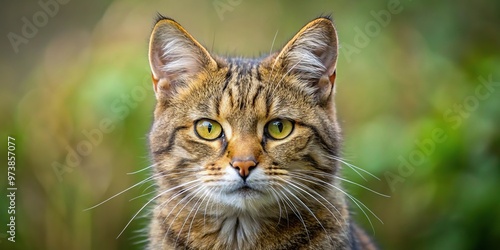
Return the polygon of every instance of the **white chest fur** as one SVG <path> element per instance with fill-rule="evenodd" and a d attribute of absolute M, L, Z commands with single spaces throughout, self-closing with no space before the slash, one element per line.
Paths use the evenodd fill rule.
<path fill-rule="evenodd" d="M 222 242 L 226 242 L 227 245 L 231 245 L 238 249 L 242 249 L 246 246 L 248 246 L 250 242 L 254 242 L 254 238 L 255 238 L 260 229 L 260 225 L 255 219 L 248 215 L 233 215 L 227 217 L 223 219 L 221 218 L 220 230 L 219 237 Z"/>

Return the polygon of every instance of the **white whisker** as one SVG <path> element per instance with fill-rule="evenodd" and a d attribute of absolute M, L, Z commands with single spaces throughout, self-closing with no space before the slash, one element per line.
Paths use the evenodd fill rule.
<path fill-rule="evenodd" d="M 391 196 L 383 194 L 379 192 L 373 190 L 369 188 L 355 182 L 351 181 L 347 179 L 342 178 L 337 176 L 334 177 L 336 178 L 343 181 L 347 182 L 360 187 L 373 193 L 381 196 L 386 198 L 390 198 Z"/>
<path fill-rule="evenodd" d="M 195 204 L 192 207 L 189 213 L 184 220 L 184 221 L 180 229 L 175 242 L 175 245 L 177 245 L 177 242 L 181 234 L 184 227 L 193 211 L 197 206 L 198 202 L 206 195 L 202 195 L 204 196 L 199 197 Z M 180 213 L 200 192 L 205 191 L 205 193 L 207 192 L 206 188 L 204 186 L 200 186 L 200 188 L 193 194 L 191 199 L 188 201 L 186 203 L 179 211 L 176 217 L 180 214 Z M 189 233 L 188 236 L 186 239 L 189 239 Z M 195 216 L 196 215 L 193 215 L 193 220 Z"/>
<path fill-rule="evenodd" d="M 136 212 L 132 218 L 129 221 L 117 237 L 118 238 L 120 237 L 129 225 L 137 216 L 143 209 L 153 201 L 159 197 L 173 190 L 188 184 L 196 182 L 198 180 L 194 180 L 172 188 L 166 190 L 161 192 L 157 195 L 151 199 L 140 208 L 138 212 Z"/>
<path fill-rule="evenodd" d="M 153 164 L 149 166 L 133 172 L 125 173 L 128 175 L 133 175 L 141 172 L 151 168 L 158 164 L 159 163 L 154 163 L 156 164 Z"/>
<path fill-rule="evenodd" d="M 326 202 L 332 207 L 333 207 L 338 214 L 338 215 L 342 216 L 342 215 L 338 209 L 328 200 L 325 198 L 320 194 L 313 189 L 304 184 L 297 182 L 297 184 L 302 186 L 302 187 L 306 188 L 312 192 L 314 194 L 321 198 Z M 334 213 L 325 205 L 321 202 L 315 198 L 315 200 L 328 210 L 336 220 L 338 224 L 342 224 L 340 222 Z M 300 175 L 292 173 L 291 175 L 295 178 L 305 181 L 309 181 L 308 180 L 301 177 Z M 343 218 L 344 222 L 344 224 L 348 224 L 347 223 L 345 220 L 345 218 Z"/>
<path fill-rule="evenodd" d="M 295 170 L 298 172 L 303 172 L 309 174 L 315 174 L 325 176 L 323 175 L 329 176 L 354 185 L 358 186 L 366 190 L 378 195 L 386 198 L 390 198 L 391 196 L 378 192 L 369 188 L 365 186 L 350 180 L 340 177 L 336 175 L 319 171 L 315 170 Z"/>
<path fill-rule="evenodd" d="M 149 192 L 135 197 L 129 200 L 129 202 L 135 200 L 149 195 L 156 192 L 155 190 L 150 192 Z"/>
<path fill-rule="evenodd" d="M 281 192 L 286 200 L 285 201 L 290 208 L 292 211 L 301 222 L 303 225 L 306 232 L 306 234 L 310 242 L 309 230 L 308 232 L 308 230 L 304 220 L 300 213 L 300 212 L 298 209 L 286 194 L 281 190 L 278 191 Z M 280 184 L 278 183 L 275 184 L 279 185 L 285 190 L 289 191 Z M 287 203 L 286 201 L 287 199 L 288 201 Z"/>
<path fill-rule="evenodd" d="M 282 215 L 281 199 L 280 199 L 278 194 L 276 192 L 274 188 L 275 187 L 270 186 L 269 189 L 270 187 L 270 193 L 268 190 L 268 194 L 269 193 L 276 199 L 279 209 L 279 216 L 278 221 L 276 225 L 279 225 L 281 221 Z"/>
<path fill-rule="evenodd" d="M 279 28 L 275 33 L 274 37 L 272 41 L 271 47 L 269 53 L 270 54 L 271 54 L 274 46 L 275 41 L 277 37 L 277 35 L 279 31 Z"/>
<path fill-rule="evenodd" d="M 273 48 L 277 35 L 279 31 L 280 30 L 277 30 L 273 39 L 270 50 L 269 55 L 271 55 Z M 273 75 L 274 69 L 276 62 L 276 60 L 274 60 L 274 61 L 271 68 L 270 78 L 273 79 Z"/>
<path fill-rule="evenodd" d="M 330 183 L 324 181 L 318 178 L 310 176 L 307 177 L 311 179 L 310 183 L 315 183 L 314 181 L 320 182 L 329 186 L 339 191 L 345 195 L 352 200 L 355 204 L 363 213 L 365 215 L 371 226 L 373 231 L 375 232 L 374 227 L 369 217 L 366 213 L 362 207 L 364 207 L 382 224 L 384 224 L 382 220 L 372 211 L 365 205 L 360 201 L 340 188 Z"/>
<path fill-rule="evenodd" d="M 118 196 L 128 191 L 133 188 L 143 184 L 144 183 L 148 181 L 150 181 L 161 176 L 162 175 L 158 174 L 149 177 L 141 181 L 126 189 L 114 195 L 99 203 L 91 207 L 85 209 L 82 211 L 87 211 L 95 208 Z"/>
<path fill-rule="evenodd" d="M 301 203 L 306 209 L 315 219 L 328 236 L 331 239 L 323 225 L 311 209 L 299 198 L 294 194 L 287 189 L 284 189 L 287 191 Z M 290 181 L 285 180 L 282 178 L 278 178 L 280 179 L 286 183 L 290 185 L 290 187 L 294 188 L 299 191 L 303 193 L 307 194 L 317 201 L 319 203 L 324 206 L 324 204 L 322 203 L 313 196 L 310 193 L 303 189 L 297 186 L 293 183 Z M 329 210 L 328 207 L 327 210 Z"/>
<path fill-rule="evenodd" d="M 276 85 L 272 92 L 273 94 L 280 85 L 286 76 L 299 64 L 301 60 L 300 60 L 296 63 L 289 69 L 288 70 L 282 77 L 278 83 Z M 273 81 L 275 80 L 274 78 Z"/>
<path fill-rule="evenodd" d="M 201 184 L 200 184 L 193 186 L 198 188 L 192 193 L 190 193 L 185 197 L 183 198 L 179 201 L 177 203 L 174 207 L 172 207 L 170 212 L 169 213 L 165 218 L 164 223 L 166 220 L 172 213 L 180 204 L 184 203 L 184 207 L 183 205 L 176 214 L 165 233 L 164 240 L 165 242 L 166 237 L 170 231 L 171 228 L 174 223 L 183 209 L 188 205 L 191 200 L 195 198 L 197 193 L 204 188 Z M 185 202 L 183 201 L 189 198 L 191 197 L 191 199 L 187 202 Z M 177 242 L 178 238 L 177 237 L 175 244 L 177 244 Z M 179 234 L 181 232 L 180 230 Z"/>
<path fill-rule="evenodd" d="M 213 190 L 213 188 L 209 189 L 211 190 L 205 190 L 205 192 L 202 197 L 204 197 L 203 198 L 199 204 L 195 212 L 195 213 L 192 218 L 189 228 L 187 236 L 187 239 L 189 239 L 193 223 L 196 216 L 204 201 L 207 197 L 211 195 L 211 193 Z M 195 205 L 196 207 L 196 204 Z"/>
<path fill-rule="evenodd" d="M 380 178 L 379 178 L 373 174 L 366 170 L 356 166 L 337 156 L 331 156 L 333 159 L 338 161 L 344 164 L 349 167 L 355 172 L 359 175 L 366 181 L 366 178 L 357 171 L 358 170 L 363 172 L 380 181 Z"/>

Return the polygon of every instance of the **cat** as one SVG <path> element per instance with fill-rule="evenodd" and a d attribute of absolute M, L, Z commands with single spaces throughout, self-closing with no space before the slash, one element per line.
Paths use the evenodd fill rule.
<path fill-rule="evenodd" d="M 346 199 L 347 194 L 340 188 L 338 180 L 341 139 L 334 103 L 335 82 L 338 51 L 337 34 L 330 17 L 320 17 L 309 22 L 279 51 L 261 59 L 225 58 L 211 54 L 178 23 L 172 19 L 160 16 L 153 29 L 149 45 L 149 58 L 155 95 L 157 102 L 154 112 L 154 120 L 149 136 L 150 149 L 154 165 L 153 177 L 157 185 L 149 237 L 149 249 L 376 249 L 375 243 L 351 220 Z"/>

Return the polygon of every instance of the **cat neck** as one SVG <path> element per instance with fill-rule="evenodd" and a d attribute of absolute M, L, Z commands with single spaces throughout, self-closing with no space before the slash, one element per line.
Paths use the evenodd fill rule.
<path fill-rule="evenodd" d="M 186 207 L 172 213 L 168 216 L 157 214 L 157 218 L 153 222 L 153 226 L 159 227 L 163 241 L 160 246 L 161 250 L 166 246 L 173 248 L 208 249 L 254 249 L 265 246 L 261 244 L 288 244 L 286 239 L 293 238 L 309 242 L 314 235 L 323 235 L 326 231 L 330 236 L 336 232 L 340 235 L 346 229 L 348 218 L 348 213 L 346 208 L 339 204 L 334 205 L 338 208 L 311 205 L 310 209 L 317 212 L 313 216 L 306 207 L 286 207 L 282 204 L 279 208 L 266 208 L 250 211 L 235 207 L 216 207 L 197 207 L 190 208 Z M 335 215 L 335 219 L 317 221 L 320 218 L 330 216 L 332 211 Z M 287 237 L 279 238 L 273 238 L 278 235 L 287 235 Z"/>
<path fill-rule="evenodd" d="M 258 237 L 262 230 L 263 225 L 262 222 L 254 218 L 249 214 L 241 213 L 243 214 L 234 214 L 226 217 L 220 222 L 218 238 L 220 242 L 225 242 L 225 245 L 230 245 L 234 247 L 233 249 L 243 249 L 245 245 L 248 245 L 248 242 L 254 242 Z"/>

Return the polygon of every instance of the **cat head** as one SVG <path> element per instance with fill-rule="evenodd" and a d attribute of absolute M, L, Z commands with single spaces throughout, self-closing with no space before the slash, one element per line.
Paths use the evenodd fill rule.
<path fill-rule="evenodd" d="M 161 191 L 167 196 L 183 191 L 195 200 L 208 199 L 221 205 L 249 211 L 257 211 L 263 207 L 279 202 L 280 197 L 297 195 L 312 188 L 319 191 L 324 184 L 311 182 L 303 176 L 312 174 L 324 181 L 331 181 L 339 166 L 334 157 L 338 154 L 340 139 L 333 101 L 336 64 L 338 51 L 337 35 L 331 20 L 327 18 L 315 19 L 302 28 L 280 51 L 262 59 L 241 59 L 217 57 L 211 54 L 180 25 L 172 19 L 162 18 L 155 25 L 150 40 L 149 58 L 157 103 L 154 115 L 154 121 L 149 138 L 155 166 L 155 175 Z"/>

